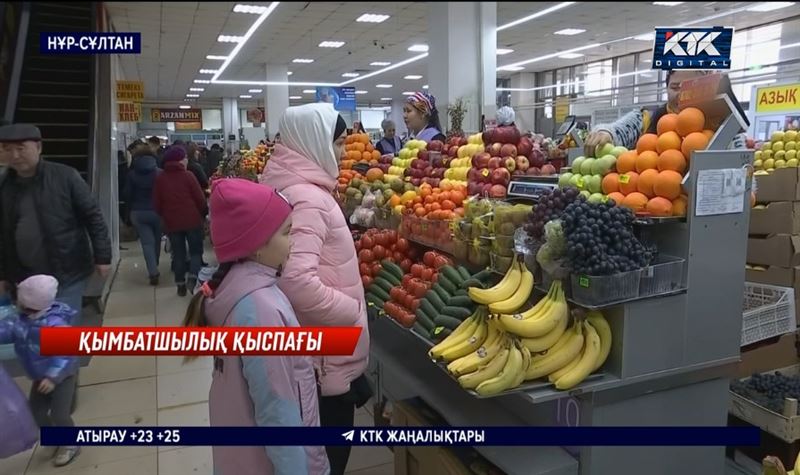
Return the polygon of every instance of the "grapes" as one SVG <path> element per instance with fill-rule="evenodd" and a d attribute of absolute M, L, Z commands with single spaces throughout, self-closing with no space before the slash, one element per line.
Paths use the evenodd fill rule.
<path fill-rule="evenodd" d="M 559 219 L 566 207 L 580 197 L 577 189 L 572 187 L 563 189 L 554 189 L 544 193 L 540 197 L 529 218 L 530 227 L 526 227 L 526 232 L 532 237 L 538 240 L 542 240 L 544 233 L 544 225 L 551 220 Z"/>
<path fill-rule="evenodd" d="M 748 381 L 734 381 L 731 385 L 731 390 L 736 393 L 766 408 L 775 412 L 782 413 L 784 405 L 784 398 L 792 398 L 796 399 L 800 398 L 800 376 L 786 376 L 777 371 L 772 374 L 754 374 Z"/>

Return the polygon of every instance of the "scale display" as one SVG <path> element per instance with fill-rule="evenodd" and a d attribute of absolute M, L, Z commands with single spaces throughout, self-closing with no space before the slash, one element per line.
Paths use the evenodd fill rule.
<path fill-rule="evenodd" d="M 537 202 L 539 198 L 542 194 L 558 187 L 557 181 L 557 177 L 524 177 L 526 178 L 516 179 L 509 184 L 507 195 L 511 198 L 521 198 Z"/>

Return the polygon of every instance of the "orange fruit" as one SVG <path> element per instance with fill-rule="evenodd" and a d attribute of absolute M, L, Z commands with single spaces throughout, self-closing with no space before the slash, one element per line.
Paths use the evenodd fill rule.
<path fill-rule="evenodd" d="M 689 161 L 691 157 L 691 152 L 698 150 L 703 150 L 707 148 L 710 139 L 702 132 L 695 132 L 685 136 L 681 149 L 683 154 Z"/>
<path fill-rule="evenodd" d="M 657 165 L 658 171 L 668 170 L 672 170 L 677 172 L 683 174 L 687 166 L 686 160 L 683 154 L 680 150 L 666 150 L 660 154 Z"/>
<path fill-rule="evenodd" d="M 660 197 L 654 197 L 648 201 L 646 205 L 646 209 L 651 215 L 661 217 L 665 217 L 672 216 L 673 209 L 673 205 L 671 201 L 667 199 Z"/>
<path fill-rule="evenodd" d="M 657 149 L 658 136 L 655 134 L 643 134 L 638 140 L 636 146 L 636 151 L 640 154 L 645 151 L 656 151 Z"/>
<path fill-rule="evenodd" d="M 709 139 L 709 142 L 713 137 L 715 133 L 715 131 L 708 129 L 706 129 L 701 132 Z"/>
<path fill-rule="evenodd" d="M 365 146 L 365 151 L 369 152 L 371 153 L 374 149 L 373 145 L 372 144 L 368 142 Z"/>
<path fill-rule="evenodd" d="M 639 211 L 644 209 L 649 200 L 644 194 L 637 192 L 633 192 L 627 195 L 626 195 L 621 204 L 623 206 L 629 208 L 635 212 Z"/>
<path fill-rule="evenodd" d="M 365 150 L 365 144 L 358 142 L 354 144 L 354 150 L 358 152 L 364 152 Z"/>
<path fill-rule="evenodd" d="M 670 170 L 660 171 L 653 186 L 654 195 L 673 200 L 681 196 L 682 187 L 681 183 L 683 178 L 680 173 Z"/>
<path fill-rule="evenodd" d="M 448 182 L 441 185 L 441 189 L 444 191 L 450 191 L 453 189 L 453 185 L 452 184 Z"/>
<path fill-rule="evenodd" d="M 414 208 L 415 215 L 419 217 L 422 217 L 426 215 L 428 213 L 427 212 L 424 206 L 418 206 Z"/>
<path fill-rule="evenodd" d="M 610 173 L 602 178 L 602 190 L 606 195 L 619 191 L 619 173 Z"/>
<path fill-rule="evenodd" d="M 667 150 L 679 150 L 681 146 L 681 138 L 676 132 L 672 131 L 668 131 L 663 134 L 659 135 L 657 141 L 657 151 L 659 154 Z"/>
<path fill-rule="evenodd" d="M 380 181 L 383 179 L 384 175 L 381 169 L 377 168 L 372 168 L 367 171 L 366 176 L 367 181 L 371 182 Z"/>
<path fill-rule="evenodd" d="M 364 151 L 363 153 L 362 151 L 362 155 L 361 159 L 365 161 L 370 161 L 372 158 L 372 153 L 370 152 Z"/>
<path fill-rule="evenodd" d="M 457 206 L 455 207 L 459 207 L 462 205 L 463 201 L 465 198 L 465 194 L 459 189 L 451 192 L 451 201 Z"/>
<path fill-rule="evenodd" d="M 705 122 L 705 118 L 704 114 L 699 108 L 690 107 L 683 110 L 678 114 L 676 131 L 680 136 L 685 137 L 694 132 L 701 132 L 704 130 Z"/>
<path fill-rule="evenodd" d="M 656 169 L 648 169 L 639 174 L 637 184 L 637 188 L 638 192 L 643 194 L 649 198 L 656 196 L 653 190 L 654 183 L 659 173 Z"/>
<path fill-rule="evenodd" d="M 619 176 L 619 190 L 623 195 L 627 195 L 634 192 L 637 192 L 637 189 L 639 174 L 635 172 L 629 172 Z"/>
<path fill-rule="evenodd" d="M 688 199 L 686 195 L 682 195 L 672 201 L 672 215 L 680 217 L 686 216 L 687 209 L 688 205 Z"/>
<path fill-rule="evenodd" d="M 667 113 L 660 118 L 657 124 L 657 133 L 659 136 L 667 132 L 676 130 L 677 126 L 678 119 L 678 115 L 673 113 Z"/>
<path fill-rule="evenodd" d="M 617 172 L 621 174 L 636 170 L 635 169 L 635 165 L 637 157 L 637 151 L 628 151 L 621 154 L 618 158 L 616 164 Z"/>
<path fill-rule="evenodd" d="M 452 200 L 443 200 L 441 204 L 442 209 L 445 210 L 454 210 L 456 206 L 455 205 Z"/>
<path fill-rule="evenodd" d="M 636 160 L 636 171 L 640 173 L 648 169 L 656 169 L 659 155 L 654 151 L 643 151 L 645 152 L 640 152 Z"/>
<path fill-rule="evenodd" d="M 608 194 L 608 198 L 614 201 L 615 205 L 616 204 L 620 206 L 625 197 L 622 193 L 618 192 L 613 192 Z"/>
<path fill-rule="evenodd" d="M 441 206 L 438 202 L 435 202 L 431 203 L 431 208 L 433 212 L 440 211 L 442 207 Z"/>
<path fill-rule="evenodd" d="M 374 160 L 378 160 L 381 156 L 380 152 L 377 150 L 372 149 L 372 159 Z"/>

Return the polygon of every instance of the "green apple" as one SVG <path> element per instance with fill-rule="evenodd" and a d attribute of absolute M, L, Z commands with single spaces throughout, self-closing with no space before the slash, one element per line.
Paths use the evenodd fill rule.
<path fill-rule="evenodd" d="M 584 196 L 587 200 L 591 195 L 592 194 L 588 191 L 584 190 L 579 193 L 580 196 Z"/>
<path fill-rule="evenodd" d="M 782 159 L 778 159 L 780 160 L 775 160 L 774 166 L 776 167 L 774 168 L 786 168 L 786 161 Z"/>
<path fill-rule="evenodd" d="M 767 158 L 769 159 L 763 160 L 763 167 L 768 170 L 775 167 L 774 166 L 775 160 L 771 158 Z"/>
<path fill-rule="evenodd" d="M 778 160 L 783 160 L 785 156 L 786 152 L 783 150 L 778 150 L 780 151 L 776 151 L 773 158 L 777 161 Z"/>
<path fill-rule="evenodd" d="M 572 162 L 571 167 L 574 172 L 580 173 L 581 168 L 581 164 L 585 161 L 586 157 L 582 156 L 579 156 Z"/>
<path fill-rule="evenodd" d="M 628 150 L 626 147 L 622 146 L 616 146 L 611 150 L 610 155 L 612 155 L 616 158 L 620 158 L 618 157 L 623 153 L 627 152 Z"/>
<path fill-rule="evenodd" d="M 570 185 L 570 180 L 572 179 L 573 175 L 573 174 L 569 172 L 565 172 L 560 175 L 558 181 L 558 185 L 562 188 L 566 187 Z"/>
<path fill-rule="evenodd" d="M 596 159 L 592 158 L 586 158 L 581 164 L 581 168 L 580 170 L 582 175 L 591 175 L 592 173 L 593 165 Z"/>
<path fill-rule="evenodd" d="M 610 143 L 607 143 L 596 147 L 595 152 L 595 157 L 597 158 L 601 157 L 605 155 L 611 154 L 612 150 L 614 149 L 614 145 Z"/>
<path fill-rule="evenodd" d="M 761 147 L 762 152 L 763 151 L 767 151 L 771 150 L 772 145 L 771 142 L 764 142 Z"/>
<path fill-rule="evenodd" d="M 586 184 L 585 188 L 592 193 L 600 193 L 602 190 L 602 175 L 592 175 L 586 178 Z"/>
<path fill-rule="evenodd" d="M 762 168 L 763 164 L 762 160 L 758 159 L 759 160 L 755 160 L 753 164 L 754 168 L 758 169 Z"/>
<path fill-rule="evenodd" d="M 780 151 L 784 150 L 784 142 L 780 141 L 777 141 L 772 143 L 772 150 L 778 152 L 776 151 Z"/>
<path fill-rule="evenodd" d="M 800 162 L 797 158 L 794 158 L 787 160 L 786 165 L 788 167 L 797 168 L 800 163 Z"/>
<path fill-rule="evenodd" d="M 606 196 L 601 193 L 593 193 L 588 197 L 587 201 L 590 203 L 599 203 L 603 202 L 604 196 Z"/>
<path fill-rule="evenodd" d="M 615 170 L 616 162 L 616 157 L 612 155 L 607 155 L 597 159 L 596 159 L 593 165 L 593 174 L 598 175 L 604 176 L 611 172 Z"/>

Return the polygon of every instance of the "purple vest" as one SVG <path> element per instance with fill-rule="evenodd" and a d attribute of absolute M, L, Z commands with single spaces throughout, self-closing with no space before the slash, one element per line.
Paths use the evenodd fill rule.
<path fill-rule="evenodd" d="M 415 140 L 422 140 L 426 142 L 430 142 L 438 135 L 442 133 L 435 128 L 431 127 L 427 127 L 421 131 L 416 135 Z"/>

